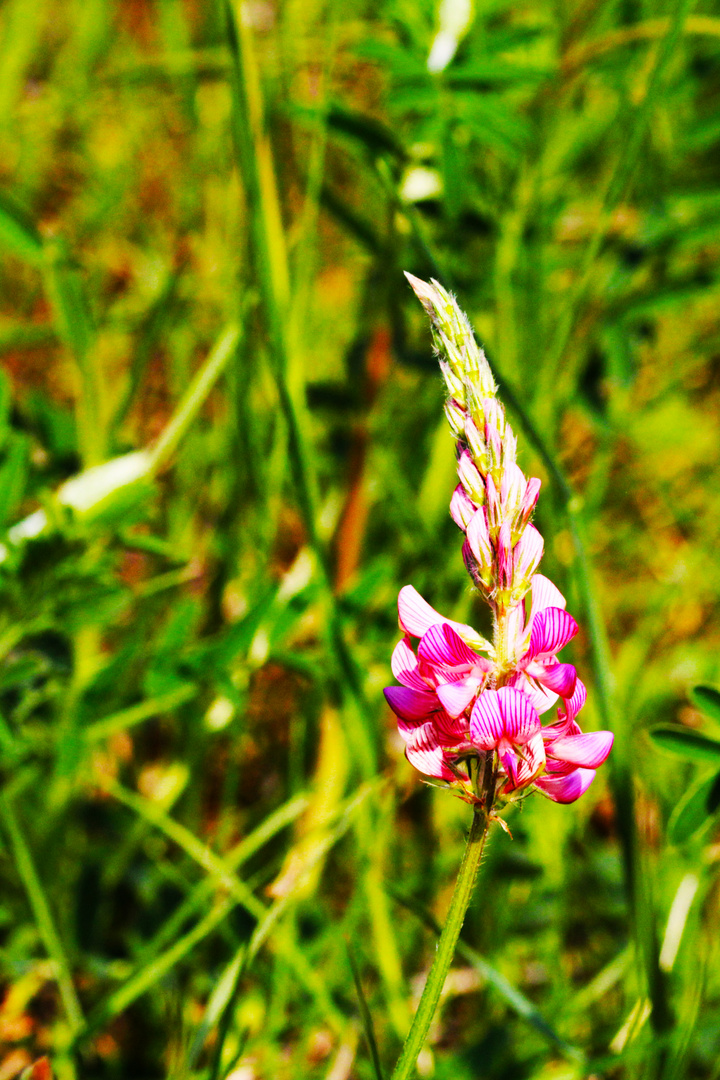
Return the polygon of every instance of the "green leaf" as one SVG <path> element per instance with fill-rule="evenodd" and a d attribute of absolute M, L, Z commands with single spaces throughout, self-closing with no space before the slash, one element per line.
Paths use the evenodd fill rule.
<path fill-rule="evenodd" d="M 650 738 L 659 746 L 664 749 L 689 760 L 706 761 L 720 761 L 720 742 L 698 732 L 677 726 L 669 725 L 658 725 L 649 730 Z"/>
<path fill-rule="evenodd" d="M 694 687 L 689 694 L 691 700 L 696 707 L 706 715 L 715 720 L 720 721 L 720 691 L 711 687 L 702 685 Z"/>
<path fill-rule="evenodd" d="M 700 780 L 689 789 L 677 805 L 671 817 L 668 828 L 668 837 L 673 844 L 682 844 L 691 838 L 704 826 L 720 804 L 720 773 Z"/>

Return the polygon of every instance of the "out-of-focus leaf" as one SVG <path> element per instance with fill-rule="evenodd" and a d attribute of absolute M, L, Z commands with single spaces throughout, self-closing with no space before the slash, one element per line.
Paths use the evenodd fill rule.
<path fill-rule="evenodd" d="M 720 773 L 700 780 L 688 790 L 678 803 L 670 819 L 668 827 L 668 836 L 672 843 L 681 844 L 692 838 L 708 821 L 720 804 Z"/>
<path fill-rule="evenodd" d="M 701 711 L 716 721 L 720 721 L 720 691 L 704 685 L 700 685 L 691 689 L 689 696 L 694 705 Z"/>
<path fill-rule="evenodd" d="M 20 257 L 36 265 L 41 264 L 43 257 L 43 242 L 41 237 L 27 212 L 15 202 L 13 198 L 4 192 L 0 192 L 0 242 Z"/>
<path fill-rule="evenodd" d="M 650 736 L 655 743 L 662 748 L 689 760 L 714 761 L 720 760 L 720 742 L 698 732 L 672 725 L 658 725 L 649 730 Z"/>

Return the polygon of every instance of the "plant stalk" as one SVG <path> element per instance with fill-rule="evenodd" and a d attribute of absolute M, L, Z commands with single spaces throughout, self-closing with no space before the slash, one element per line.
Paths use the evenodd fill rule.
<path fill-rule="evenodd" d="M 400 1057 L 392 1075 L 392 1080 L 407 1080 L 414 1075 L 418 1055 L 423 1045 L 437 1008 L 440 997 L 474 888 L 487 834 L 489 821 L 485 809 L 478 806 L 474 811 L 472 824 L 447 917 L 418 1007 Z"/>

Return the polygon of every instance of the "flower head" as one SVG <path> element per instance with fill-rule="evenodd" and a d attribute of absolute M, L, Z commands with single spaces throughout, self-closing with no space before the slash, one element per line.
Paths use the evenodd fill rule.
<path fill-rule="evenodd" d="M 442 617 L 408 584 L 398 598 L 399 623 L 404 635 L 392 654 L 392 671 L 400 685 L 385 689 L 386 699 L 396 715 L 409 762 L 424 774 L 452 785 L 464 799 L 491 804 L 497 799 L 510 799 L 532 787 L 556 802 L 574 802 L 586 789 L 613 746 L 611 732 L 583 733 L 576 721 L 587 694 L 572 665 L 559 660 L 557 655 L 579 630 L 558 588 L 536 570 L 543 554 L 544 540 L 531 521 L 540 489 L 540 480 L 525 477 L 516 460 L 516 440 L 506 418 L 488 362 L 475 341 L 469 322 L 450 295 L 436 282 L 427 283 L 405 275 L 430 317 L 448 395 L 445 412 L 457 444 L 458 482 L 450 502 L 450 513 L 463 534 L 462 556 L 472 580 L 492 610 L 494 633 L 491 644 L 469 626 Z M 543 728 L 539 717 L 560 700 L 557 721 Z"/>

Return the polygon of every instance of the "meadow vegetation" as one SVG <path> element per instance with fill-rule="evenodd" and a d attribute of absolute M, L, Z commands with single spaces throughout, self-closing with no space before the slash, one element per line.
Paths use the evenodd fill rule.
<path fill-rule="evenodd" d="M 616 746 L 587 795 L 568 808 L 533 795 L 490 835 L 476 893 L 418 1075 L 446 1080 L 578 1080 L 582 1077 L 715 1080 L 720 1074 L 718 747 L 720 728 L 720 447 L 720 14 L 711 2 L 443 0 L 244 0 L 5 0 L 0 9 L 0 822 L 0 1079 L 11 1080 L 46 1053 L 59 1080 L 378 1080 L 396 1061 L 446 912 L 470 819 L 466 804 L 423 782 L 409 765 L 381 689 L 389 684 L 398 588 L 410 582 L 448 617 L 482 628 L 483 607 L 469 588 L 448 503 L 455 481 L 454 452 L 425 316 L 402 276 L 404 269 L 453 289 L 484 344 L 519 441 L 522 470 L 543 480 L 536 521 L 547 542 L 542 570 L 560 586 L 582 630 L 566 651 L 590 691 L 583 726 L 613 730 Z"/>

